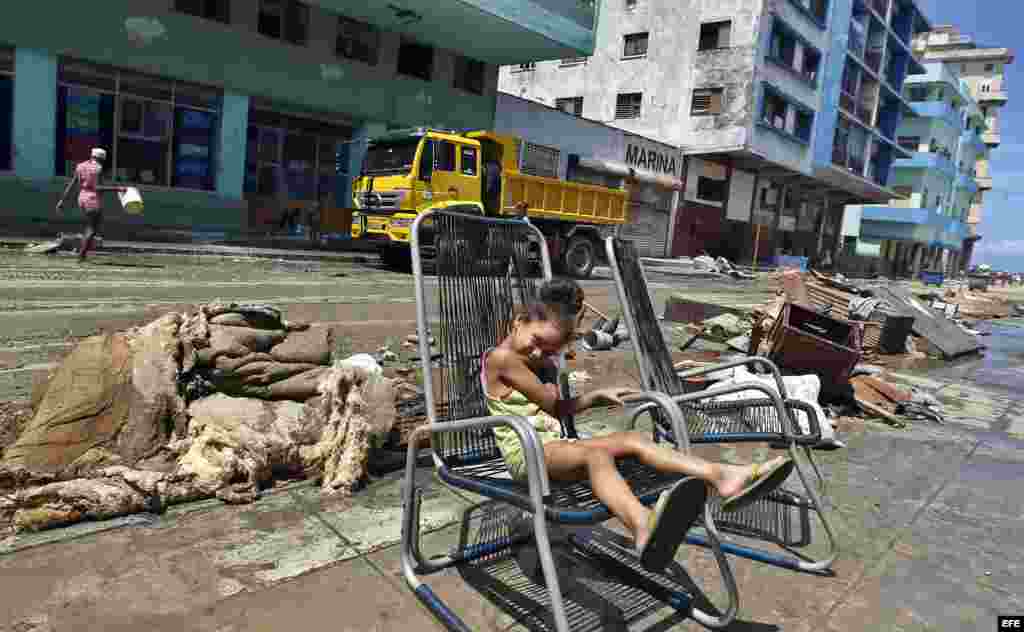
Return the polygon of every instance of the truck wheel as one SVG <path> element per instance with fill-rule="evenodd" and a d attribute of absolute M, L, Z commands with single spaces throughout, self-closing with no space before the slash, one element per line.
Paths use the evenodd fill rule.
<path fill-rule="evenodd" d="M 596 250 L 592 241 L 588 236 L 577 235 L 570 240 L 562 258 L 565 273 L 575 278 L 582 279 L 589 278 L 596 263 Z"/>

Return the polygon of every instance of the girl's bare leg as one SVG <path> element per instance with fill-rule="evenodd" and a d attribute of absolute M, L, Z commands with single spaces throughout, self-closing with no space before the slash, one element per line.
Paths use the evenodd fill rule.
<path fill-rule="evenodd" d="M 624 525 L 632 533 L 637 550 L 641 550 L 649 538 L 648 519 L 651 512 L 636 497 L 617 469 L 614 458 L 608 451 L 587 445 L 585 441 L 570 442 L 558 441 L 544 445 L 545 459 L 549 475 L 553 480 L 573 480 L 588 479 L 595 494 Z"/>
<path fill-rule="evenodd" d="M 636 458 L 645 465 L 664 472 L 677 473 L 701 479 L 708 483 L 723 497 L 729 497 L 741 491 L 746 485 L 754 471 L 754 465 L 738 466 L 708 461 L 695 456 L 685 454 L 666 445 L 656 444 L 643 434 L 635 432 L 621 432 L 602 437 L 583 440 L 578 443 L 588 448 L 595 448 L 608 454 L 614 459 L 628 457 Z"/>

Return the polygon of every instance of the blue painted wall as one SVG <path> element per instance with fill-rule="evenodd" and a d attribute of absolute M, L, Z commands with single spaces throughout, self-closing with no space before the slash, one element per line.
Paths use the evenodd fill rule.
<path fill-rule="evenodd" d="M 841 79 L 846 60 L 846 53 L 848 46 L 849 25 L 852 14 L 853 0 L 833 0 L 831 4 L 829 33 L 831 41 L 826 58 L 823 79 L 823 87 L 822 106 L 818 114 L 818 122 L 814 140 L 812 161 L 814 166 L 825 166 L 831 164 L 833 143 L 839 115 L 839 103 Z"/>
<path fill-rule="evenodd" d="M 57 69 L 57 58 L 46 50 L 18 48 L 15 53 L 15 70 L 13 120 L 14 168 L 20 176 L 33 179 L 48 178 L 54 175 L 56 155 Z"/>
<path fill-rule="evenodd" d="M 218 193 L 224 197 L 242 199 L 244 185 L 249 101 L 249 96 L 227 93 L 223 97 L 216 160 L 217 176 L 216 185 Z"/>

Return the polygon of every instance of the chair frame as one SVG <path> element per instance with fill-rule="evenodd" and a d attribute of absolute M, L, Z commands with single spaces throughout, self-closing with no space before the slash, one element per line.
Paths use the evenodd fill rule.
<path fill-rule="evenodd" d="M 808 497 L 802 498 L 789 492 L 777 498 L 781 503 L 807 508 L 818 515 L 828 540 L 828 551 L 824 557 L 814 560 L 805 559 L 794 554 L 784 555 L 756 548 L 739 545 L 726 541 L 720 543 L 720 548 L 730 554 L 788 569 L 817 574 L 829 573 L 839 553 L 838 543 L 834 530 L 825 513 L 821 497 L 803 470 L 797 448 L 802 448 L 812 469 L 816 475 L 820 486 L 824 487 L 825 480 L 811 452 L 813 445 L 817 443 L 813 431 L 819 423 L 810 409 L 804 409 L 808 416 L 812 432 L 810 441 L 802 441 L 795 422 L 789 411 L 791 407 L 801 407 L 799 401 L 788 399 L 781 373 L 776 365 L 765 357 L 755 356 L 707 367 L 674 373 L 680 379 L 705 375 L 740 366 L 762 366 L 770 371 L 778 389 L 777 395 L 760 382 L 711 388 L 692 394 L 669 394 L 672 400 L 679 405 L 693 404 L 735 392 L 760 391 L 769 395 L 781 425 L 782 436 L 769 436 L 765 433 L 751 433 L 747 435 L 721 434 L 716 437 L 701 437 L 698 443 L 769 443 L 773 447 L 786 449 L 795 466 L 795 470 Z M 627 296 L 621 268 L 614 246 L 618 237 L 610 236 L 605 239 L 606 253 L 613 274 L 617 293 L 631 340 L 637 341 L 639 329 L 634 311 Z M 672 427 L 672 439 L 654 416 L 654 441 L 664 438 L 688 451 L 692 442 L 687 429 L 682 435 Z M 635 342 L 632 346 L 641 374 L 642 388 L 650 388 L 654 381 L 639 345 Z M 653 406 L 643 405 L 633 411 L 630 423 L 633 428 L 642 414 L 657 414 Z M 688 543 L 704 546 L 709 544 L 707 539 L 691 532 L 685 537 Z M 650 302 L 649 284 L 642 263 L 637 261 L 647 298 Z"/>
<path fill-rule="evenodd" d="M 550 505 L 552 489 L 544 463 L 544 452 L 535 430 L 525 419 L 512 416 L 489 416 L 451 421 L 439 421 L 430 369 L 423 372 L 428 423 L 416 429 L 409 438 L 402 495 L 403 509 L 401 544 L 401 566 L 404 579 L 424 605 L 450 630 L 468 631 L 466 624 L 431 589 L 420 577 L 491 555 L 522 543 L 522 538 L 507 537 L 485 546 L 473 546 L 439 557 L 425 558 L 420 551 L 420 508 L 424 488 L 416 480 L 419 442 L 428 434 L 436 441 L 441 434 L 505 426 L 512 428 L 523 445 L 526 464 L 528 494 L 520 493 L 508 486 L 490 486 L 477 482 L 469 484 L 450 471 L 437 452 L 433 451 L 434 470 L 445 483 L 508 503 L 532 514 L 533 537 L 550 600 L 555 628 L 560 632 L 568 632 L 570 627 L 552 553 L 548 522 L 573 525 L 599 525 L 611 516 L 604 505 L 589 511 L 564 511 Z M 694 619 L 711 628 L 722 629 L 732 623 L 738 609 L 738 590 L 709 507 L 705 504 L 703 522 L 708 535 L 702 545 L 710 548 L 715 558 L 729 602 L 717 616 L 699 609 L 686 594 L 672 594 L 673 605 L 684 609 Z M 428 333 L 429 316 L 425 299 L 425 279 L 421 257 L 420 230 L 423 223 L 439 212 L 428 212 L 419 216 L 412 226 L 412 259 L 417 307 L 417 327 L 420 355 L 428 368 L 431 356 Z M 658 408 L 665 415 L 677 436 L 686 437 L 686 427 L 680 407 L 665 394 L 648 391 L 637 396 L 636 401 Z M 543 234 L 527 221 L 466 216 L 469 221 L 527 225 L 540 241 L 542 275 L 545 280 L 551 278 L 551 264 Z M 646 505 L 653 504 L 659 495 L 654 493 L 640 499 Z M 638 587 L 650 581 L 633 570 Z M 688 450 L 688 441 L 676 449 Z"/>

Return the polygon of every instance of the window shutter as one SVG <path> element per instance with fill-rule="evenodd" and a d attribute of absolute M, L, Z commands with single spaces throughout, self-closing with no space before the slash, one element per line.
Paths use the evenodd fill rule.
<path fill-rule="evenodd" d="M 720 114 L 723 110 L 723 95 L 721 91 L 715 91 L 710 94 L 709 107 L 710 112 L 714 114 Z"/>

